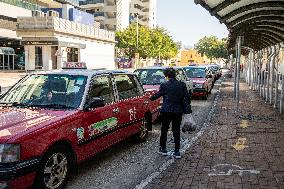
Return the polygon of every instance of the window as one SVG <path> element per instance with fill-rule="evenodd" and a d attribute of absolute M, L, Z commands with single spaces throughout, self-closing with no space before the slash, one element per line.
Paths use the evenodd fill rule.
<path fill-rule="evenodd" d="M 136 70 L 135 72 L 143 85 L 159 85 L 164 82 L 166 81 L 166 79 L 165 77 L 162 69 L 138 69 L 140 70 Z"/>
<path fill-rule="evenodd" d="M 115 75 L 115 80 L 117 87 L 119 99 L 120 100 L 131 98 L 138 96 L 144 95 L 143 94 L 143 89 L 139 89 L 139 84 L 136 78 L 134 76 L 130 75 Z M 136 81 L 134 80 L 136 79 Z"/>
<path fill-rule="evenodd" d="M 108 76 L 101 76 L 93 78 L 91 85 L 91 87 L 89 93 L 89 98 L 99 97 L 100 98 L 104 99 L 106 103 L 110 103 L 114 101 L 113 89 L 109 78 Z"/>
<path fill-rule="evenodd" d="M 35 69 L 42 69 L 43 65 L 42 52 L 42 47 L 36 46 L 35 47 Z"/>
<path fill-rule="evenodd" d="M 67 53 L 67 61 L 70 62 L 78 62 L 79 60 L 79 49 L 77 48 L 68 48 L 66 49 Z"/>

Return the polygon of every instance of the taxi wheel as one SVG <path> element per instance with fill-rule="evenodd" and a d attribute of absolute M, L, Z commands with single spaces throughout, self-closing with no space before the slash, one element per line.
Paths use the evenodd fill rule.
<path fill-rule="evenodd" d="M 143 120 L 142 126 L 140 128 L 139 134 L 138 132 L 135 137 L 138 142 L 142 142 L 146 141 L 148 134 L 148 128 L 147 128 L 150 123 L 149 122 L 145 117 Z"/>
<path fill-rule="evenodd" d="M 65 188 L 69 175 L 71 168 L 70 163 L 71 165 L 72 160 L 71 156 L 67 149 L 64 145 L 57 145 L 48 151 L 44 156 L 40 165 L 40 167 L 37 173 L 36 183 L 35 184 L 35 188 L 50 189 L 60 189 Z"/>

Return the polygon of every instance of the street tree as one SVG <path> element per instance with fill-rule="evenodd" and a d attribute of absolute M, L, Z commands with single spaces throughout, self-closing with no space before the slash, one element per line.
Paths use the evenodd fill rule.
<path fill-rule="evenodd" d="M 219 39 L 215 36 L 210 36 L 208 37 L 206 36 L 199 40 L 195 47 L 200 54 L 205 55 L 212 61 L 212 59 L 225 58 L 227 57 L 227 51 L 226 47 L 227 41 L 226 39 Z"/>
<path fill-rule="evenodd" d="M 178 53 L 178 49 L 177 45 L 170 36 L 165 29 L 159 27 L 152 29 L 148 27 L 142 26 L 138 26 L 138 46 L 137 43 L 137 33 L 136 29 L 137 29 L 135 24 L 131 24 L 129 27 L 122 31 L 116 31 L 116 39 L 117 43 L 116 48 L 122 50 L 127 57 L 132 58 L 135 56 L 135 53 L 139 53 L 140 57 L 145 58 L 155 58 L 168 59 L 174 57 Z"/>

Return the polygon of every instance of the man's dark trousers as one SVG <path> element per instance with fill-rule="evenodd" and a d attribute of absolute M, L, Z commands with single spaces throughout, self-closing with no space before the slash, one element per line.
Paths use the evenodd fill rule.
<path fill-rule="evenodd" d="M 182 113 L 163 112 L 161 113 L 162 119 L 161 135 L 160 140 L 160 145 L 162 149 L 166 149 L 167 135 L 170 123 L 172 123 L 172 130 L 174 138 L 175 146 L 175 152 L 179 152 L 180 146 L 180 127 L 182 119 Z"/>

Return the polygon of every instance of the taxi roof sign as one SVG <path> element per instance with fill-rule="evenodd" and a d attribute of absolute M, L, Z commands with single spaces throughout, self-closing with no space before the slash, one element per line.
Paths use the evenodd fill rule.
<path fill-rule="evenodd" d="M 63 65 L 63 69 L 87 69 L 86 63 L 84 62 L 64 62 Z"/>

